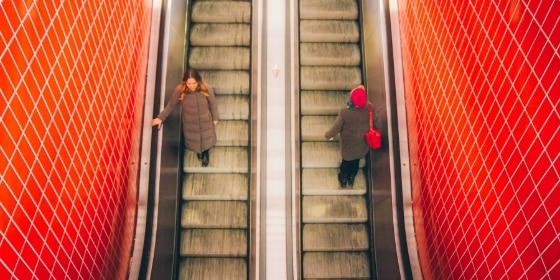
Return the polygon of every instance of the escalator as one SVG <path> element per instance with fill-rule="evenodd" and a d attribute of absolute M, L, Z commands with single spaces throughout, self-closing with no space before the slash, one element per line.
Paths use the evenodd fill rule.
<path fill-rule="evenodd" d="M 191 1 L 170 1 L 168 34 L 165 52 L 163 89 L 173 89 L 185 66 L 199 70 L 203 78 L 215 91 L 220 112 L 220 121 L 216 128 L 218 139 L 217 147 L 210 149 L 210 165 L 204 168 L 193 152 L 182 150 L 179 141 L 181 132 L 178 114 L 162 128 L 161 165 L 154 181 L 158 180 L 154 233 L 153 266 L 146 257 L 144 270 L 154 279 L 257 279 L 274 272 L 271 268 L 284 266 L 261 253 L 276 254 L 269 243 L 276 241 L 269 234 L 283 235 L 282 231 L 266 227 L 274 221 L 266 221 L 268 205 L 258 203 L 277 199 L 260 190 L 270 183 L 260 175 L 260 169 L 267 150 L 255 135 L 263 130 L 286 129 L 290 124 L 281 124 L 280 128 L 262 127 L 259 112 L 268 108 L 257 108 L 266 102 L 266 91 L 255 93 L 267 75 L 260 71 L 275 61 L 260 61 L 263 50 L 285 51 L 285 45 L 278 45 L 279 50 L 269 45 L 278 34 L 264 25 L 257 28 L 255 19 L 266 24 L 269 13 L 259 15 L 259 1 L 195 0 Z M 334 122 L 339 109 L 346 104 L 350 90 L 360 84 L 367 84 L 369 99 L 375 106 L 381 125 L 386 124 L 384 66 L 380 24 L 382 11 L 376 3 L 357 0 L 298 0 L 292 10 L 298 10 L 295 24 L 297 59 L 289 64 L 297 81 L 294 99 L 298 131 L 295 158 L 297 171 L 293 173 L 299 184 L 288 199 L 295 199 L 284 223 L 294 222 L 293 231 L 279 247 L 287 246 L 286 257 L 286 274 L 295 273 L 297 279 L 402 279 L 399 267 L 392 198 L 390 160 L 386 145 L 362 161 L 353 188 L 340 188 L 337 179 L 340 158 L 338 140 L 329 141 L 322 135 Z M 265 158 L 264 164 L 278 164 Z"/>
<path fill-rule="evenodd" d="M 203 79 L 215 92 L 221 119 L 216 127 L 217 139 L 216 147 L 210 149 L 210 161 L 208 167 L 203 167 L 194 152 L 186 150 L 184 156 L 180 210 L 180 229 L 178 279 L 247 279 L 249 274 L 250 230 L 249 167 L 250 101 L 251 45 L 251 1 L 209 1 L 197 0 L 190 5 L 187 28 L 187 67 L 199 70 Z"/>
<path fill-rule="evenodd" d="M 362 61 L 359 0 L 299 0 L 300 115 L 301 163 L 301 233 L 302 279 L 373 279 L 372 256 L 368 191 L 365 168 L 365 160 L 360 160 L 360 168 L 353 187 L 340 188 L 337 180 L 338 168 L 341 159 L 337 137 L 332 141 L 325 139 L 324 133 L 334 123 L 339 109 L 347 103 L 349 91 L 356 86 L 363 83 L 363 65 Z"/>

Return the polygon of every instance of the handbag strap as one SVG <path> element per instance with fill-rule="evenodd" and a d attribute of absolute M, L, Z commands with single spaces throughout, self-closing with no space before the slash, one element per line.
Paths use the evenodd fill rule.
<path fill-rule="evenodd" d="M 373 128 L 373 119 L 372 117 L 373 113 L 373 109 L 371 104 L 368 104 L 369 110 L 369 127 L 372 128 Z"/>

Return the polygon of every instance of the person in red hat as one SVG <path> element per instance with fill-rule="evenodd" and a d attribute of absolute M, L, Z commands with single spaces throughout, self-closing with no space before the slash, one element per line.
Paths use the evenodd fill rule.
<path fill-rule="evenodd" d="M 368 105 L 367 94 L 363 85 L 360 85 L 351 90 L 346 107 L 340 109 L 336 119 L 334 123 L 330 129 L 326 131 L 324 135 L 327 139 L 332 140 L 338 134 L 340 134 L 340 151 L 342 159 L 339 169 L 338 178 L 341 187 L 352 186 L 359 167 L 359 162 L 369 151 L 369 147 L 364 137 L 364 135 L 369 128 L 369 111 L 366 105 Z"/>

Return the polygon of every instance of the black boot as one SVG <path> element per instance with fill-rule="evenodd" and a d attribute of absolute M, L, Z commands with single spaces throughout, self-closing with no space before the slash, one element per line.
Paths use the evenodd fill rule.
<path fill-rule="evenodd" d="M 202 165 L 203 167 L 207 167 L 209 163 L 209 151 L 207 150 L 202 153 Z"/>
<path fill-rule="evenodd" d="M 354 183 L 355 177 L 356 174 L 355 174 L 348 176 L 347 181 L 349 186 L 352 187 Z"/>
<path fill-rule="evenodd" d="M 347 179 L 346 176 L 345 176 L 341 173 L 339 173 L 338 176 L 338 180 L 341 187 L 341 188 L 345 188 L 347 183 Z"/>
<path fill-rule="evenodd" d="M 200 162 L 202 159 L 202 153 L 197 153 L 197 157 Z"/>
<path fill-rule="evenodd" d="M 349 173 L 347 179 L 348 184 L 351 188 L 353 186 L 357 172 L 358 171 L 353 171 Z"/>

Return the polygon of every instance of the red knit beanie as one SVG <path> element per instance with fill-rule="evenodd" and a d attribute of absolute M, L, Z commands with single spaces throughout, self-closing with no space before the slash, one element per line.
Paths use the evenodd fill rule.
<path fill-rule="evenodd" d="M 360 108 L 364 107 L 366 105 L 367 101 L 367 95 L 365 91 L 362 87 L 356 87 L 351 91 L 350 98 L 351 102 L 353 103 L 355 107 Z"/>

